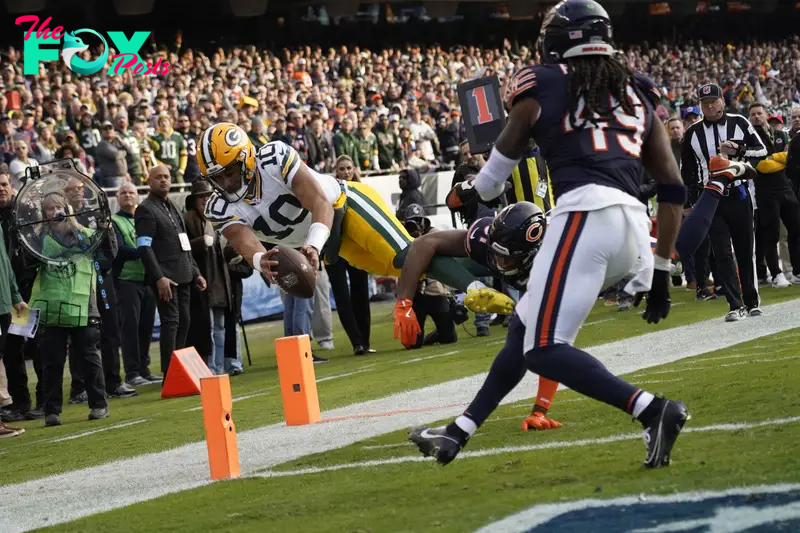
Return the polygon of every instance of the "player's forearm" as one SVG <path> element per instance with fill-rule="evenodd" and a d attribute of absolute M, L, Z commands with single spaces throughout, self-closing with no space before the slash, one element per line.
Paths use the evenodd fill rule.
<path fill-rule="evenodd" d="M 251 267 L 255 268 L 254 263 L 254 256 L 258 253 L 265 253 L 266 249 L 257 238 L 251 229 L 240 224 L 235 224 L 224 229 L 222 233 L 229 243 L 236 251 L 240 255 L 246 260 Z"/>
<path fill-rule="evenodd" d="M 433 239 L 426 239 L 424 236 L 414 241 L 408 251 L 401 273 L 396 290 L 397 298 L 401 300 L 404 299 L 413 299 L 418 285 L 421 278 L 427 269 L 437 251 L 437 246 Z"/>
<path fill-rule="evenodd" d="M 660 257 L 666 259 L 670 259 L 674 248 L 682 217 L 682 205 L 663 203 L 658 206 L 657 220 L 658 232 L 655 253 Z"/>

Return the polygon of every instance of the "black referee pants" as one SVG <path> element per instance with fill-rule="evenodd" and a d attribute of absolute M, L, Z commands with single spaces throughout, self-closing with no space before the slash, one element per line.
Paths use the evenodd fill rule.
<path fill-rule="evenodd" d="M 782 192 L 766 193 L 757 193 L 758 208 L 756 212 L 757 225 L 756 236 L 756 244 L 757 272 L 759 278 L 766 278 L 766 267 L 772 277 L 782 272 L 778 259 L 778 246 L 780 235 L 780 226 L 781 220 L 787 229 L 789 253 L 793 268 L 800 274 L 800 204 L 792 191 L 787 190 Z"/>
<path fill-rule="evenodd" d="M 715 283 L 723 287 L 730 309 L 735 310 L 743 306 L 749 309 L 759 306 L 759 296 L 757 286 L 754 261 L 754 225 L 752 204 L 749 194 L 743 199 L 737 198 L 735 190 L 720 201 L 709 231 L 709 237 L 714 254 L 716 264 Z"/>

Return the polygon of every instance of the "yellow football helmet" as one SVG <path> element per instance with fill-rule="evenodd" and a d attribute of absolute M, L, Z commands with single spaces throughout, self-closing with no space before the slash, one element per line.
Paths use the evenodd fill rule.
<path fill-rule="evenodd" d="M 236 202 L 244 198 L 253 182 L 253 178 L 256 174 L 255 157 L 255 148 L 244 130 L 232 123 L 219 123 L 205 130 L 200 138 L 197 154 L 197 158 L 200 172 L 204 179 L 208 181 L 216 191 L 229 201 Z"/>

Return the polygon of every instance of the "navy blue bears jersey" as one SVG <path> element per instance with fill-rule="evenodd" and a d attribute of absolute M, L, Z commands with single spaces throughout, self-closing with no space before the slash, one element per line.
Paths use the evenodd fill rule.
<path fill-rule="evenodd" d="M 509 284 L 520 290 L 525 290 L 529 273 L 528 271 L 514 276 L 507 276 L 497 269 L 493 261 L 490 261 L 490 251 L 488 241 L 489 229 L 494 220 L 494 216 L 487 216 L 478 219 L 471 225 L 467 231 L 465 246 L 468 256 L 474 261 L 480 265 L 490 270 L 492 274 L 502 279 Z"/>
<path fill-rule="evenodd" d="M 612 187 L 638 197 L 643 175 L 641 156 L 643 141 L 649 133 L 658 99 L 658 91 L 649 79 L 637 73 L 634 77 L 636 87 L 627 86 L 627 95 L 636 110 L 636 116 L 627 115 L 609 94 L 613 111 L 609 117 L 595 117 L 592 123 L 584 114 L 582 98 L 571 121 L 567 88 L 567 66 L 563 64 L 529 66 L 517 72 L 506 87 L 505 101 L 509 111 L 515 102 L 525 98 L 533 98 L 540 104 L 541 113 L 531 133 L 547 163 L 555 197 L 586 184 L 597 184 Z"/>

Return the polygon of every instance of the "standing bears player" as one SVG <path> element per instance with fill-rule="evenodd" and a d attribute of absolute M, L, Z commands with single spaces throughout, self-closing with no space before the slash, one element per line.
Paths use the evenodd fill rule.
<path fill-rule="evenodd" d="M 286 245 L 298 249 L 309 260 L 314 272 L 318 271 L 321 254 L 332 263 L 340 256 L 355 267 L 376 275 L 399 276 L 411 238 L 377 193 L 365 184 L 353 182 L 344 183 L 310 169 L 293 148 L 280 141 L 267 143 L 257 151 L 243 130 L 232 123 L 219 123 L 207 129 L 201 136 L 197 152 L 200 174 L 214 187 L 215 193 L 206 205 L 205 216 L 243 258 L 271 281 L 275 281 L 277 261 L 270 258 L 278 252 L 276 248 L 267 251 L 262 242 Z M 427 273 L 439 281 L 466 291 L 465 305 L 476 311 L 510 313 L 514 303 L 509 297 L 473 281 L 472 276 L 452 258 L 435 257 Z"/>
<path fill-rule="evenodd" d="M 429 262 L 436 254 L 454 257 L 468 257 L 510 285 L 520 290 L 525 290 L 534 258 L 542 243 L 546 229 L 546 221 L 542 210 L 533 203 L 522 201 L 506 207 L 495 216 L 488 216 L 477 219 L 467 230 L 449 230 L 430 233 L 414 241 L 402 271 L 397 290 L 399 312 L 395 312 L 395 338 L 399 335 L 403 344 L 407 346 L 413 344 L 420 330 L 415 314 L 402 312 L 408 305 L 400 305 L 404 300 L 413 301 L 417 281 L 426 270 Z M 530 414 L 522 422 L 523 430 L 534 429 L 541 430 L 558 428 L 562 425 L 546 416 L 559 384 L 541 377 L 535 404 Z M 518 366 L 517 377 L 509 376 L 509 380 L 518 383 L 524 375 L 524 367 Z M 478 392 L 479 397 L 488 394 L 492 398 L 497 397 L 489 391 Z M 520 352 L 516 355 L 521 362 L 524 354 Z"/>
<path fill-rule="evenodd" d="M 682 403 L 654 396 L 611 374 L 601 362 L 572 344 L 602 289 L 632 274 L 636 292 L 649 291 L 644 318 L 653 324 L 668 316 L 671 256 L 680 222 L 686 192 L 664 128 L 654 112 L 652 81 L 633 72 L 616 58 L 611 22 L 604 8 L 593 0 L 563 0 L 544 18 L 538 43 L 542 64 L 518 70 L 505 91 L 509 117 L 488 161 L 476 178 L 475 187 L 484 200 L 499 196 L 533 136 L 548 165 L 556 199 L 550 223 L 531 270 L 527 288 L 511 321 L 505 345 L 495 360 L 478 397 L 456 421 L 442 428 L 417 428 L 409 435 L 423 453 L 445 464 L 453 460 L 479 426 L 517 382 L 526 369 L 621 410 L 643 424 L 646 447 L 645 468 L 669 465 L 671 450 L 690 413 Z M 649 217 L 638 197 L 644 169 L 656 180 L 658 200 L 658 239 L 654 256 L 649 247 Z"/>

